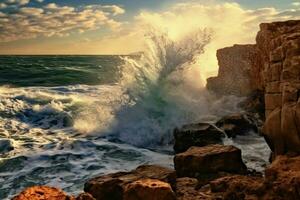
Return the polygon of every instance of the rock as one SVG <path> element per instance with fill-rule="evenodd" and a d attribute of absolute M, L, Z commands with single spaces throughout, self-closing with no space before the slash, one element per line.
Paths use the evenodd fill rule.
<path fill-rule="evenodd" d="M 217 57 L 219 65 L 219 69 L 218 76 L 207 79 L 207 86 L 208 90 L 212 91 L 217 94 L 222 95 L 226 95 L 247 96 L 256 91 L 257 90 L 263 90 L 263 83 L 262 76 L 260 72 L 260 68 L 262 59 L 260 57 L 260 53 L 256 45 L 234 45 L 234 46 L 221 49 L 217 50 Z"/>
<path fill-rule="evenodd" d="M 106 199 L 115 200 L 124 199 L 124 191 L 127 185 L 139 180 L 144 179 L 156 179 L 169 184 L 175 187 L 176 178 L 176 174 L 174 170 L 154 165 L 145 165 L 140 167 L 130 172 L 120 172 L 106 175 L 97 177 L 90 180 L 86 183 L 84 187 L 84 191 L 90 194 L 98 200 Z"/>
<path fill-rule="evenodd" d="M 6 153 L 12 151 L 14 148 L 13 143 L 8 139 L 0 139 L 0 153 Z"/>
<path fill-rule="evenodd" d="M 241 174 L 246 173 L 247 169 L 241 158 L 241 150 L 233 146 L 213 145 L 202 147 L 192 147 L 185 152 L 176 155 L 174 159 L 175 168 L 177 173 L 177 177 L 193 177 L 198 178 L 203 180 L 218 177 L 222 173 L 226 173 Z"/>
<path fill-rule="evenodd" d="M 263 199 L 267 199 L 290 200 L 300 200 L 300 156 L 295 157 L 281 156 L 277 156 L 274 162 L 266 169 L 265 174 L 265 181 L 264 183 L 266 187 L 266 192 Z"/>
<path fill-rule="evenodd" d="M 177 200 L 193 200 L 197 199 L 206 200 L 211 200 L 211 198 L 210 191 L 206 189 L 207 190 L 199 189 L 198 186 L 198 180 L 194 178 L 191 178 L 186 177 L 182 178 L 178 178 L 176 182 L 176 194 Z"/>
<path fill-rule="evenodd" d="M 97 200 L 90 194 L 86 193 L 82 193 L 79 195 L 78 196 L 76 199 L 77 200 Z"/>
<path fill-rule="evenodd" d="M 217 126 L 223 130 L 224 130 L 228 137 L 235 137 L 238 135 L 243 135 L 252 131 L 257 132 L 258 130 L 258 128 L 254 119 L 252 119 L 250 115 L 249 115 L 237 113 L 235 114 L 234 114 L 227 116 L 224 117 L 216 123 Z"/>
<path fill-rule="evenodd" d="M 124 200 L 175 200 L 176 198 L 175 194 L 172 189 L 169 183 L 163 182 L 159 180 L 153 179 L 140 179 L 140 180 L 127 184 L 125 188 L 124 195 Z"/>
<path fill-rule="evenodd" d="M 237 105 L 250 114 L 255 116 L 258 120 L 264 120 L 265 116 L 265 104 L 264 95 L 264 91 L 260 90 L 257 90 L 248 95 L 246 99 Z M 260 123 L 262 123 L 261 121 Z"/>
<path fill-rule="evenodd" d="M 15 200 L 75 200 L 75 198 L 68 195 L 59 189 L 53 187 L 43 186 L 35 186 L 26 189 L 18 195 L 12 199 Z"/>
<path fill-rule="evenodd" d="M 194 124 L 186 125 L 179 129 L 177 127 L 174 131 L 174 136 L 175 140 L 174 149 L 176 153 L 180 153 L 185 151 L 191 147 L 192 146 L 198 146 L 200 147 L 212 144 L 222 144 L 222 138 L 224 137 L 224 133 L 219 130 L 214 126 L 210 124 L 206 123 L 197 123 L 199 124 Z"/>
<path fill-rule="evenodd" d="M 291 21 L 268 23 L 264 23 L 260 25 L 260 29 L 256 39 L 258 48 L 261 53 L 262 63 L 261 70 L 264 75 L 265 98 L 266 120 L 264 127 L 264 134 L 273 152 L 274 157 L 291 152 L 300 154 L 300 129 L 298 128 L 300 124 L 300 116 L 296 113 L 300 112 L 300 106 L 298 106 L 300 90 L 300 67 L 299 69 L 300 59 L 300 20 L 291 20 Z"/>
<path fill-rule="evenodd" d="M 264 191 L 263 182 L 263 178 L 261 177 L 253 177 L 247 176 L 235 175 L 233 176 L 228 176 L 217 179 L 210 182 L 210 186 L 212 194 L 212 196 L 216 196 L 223 200 L 239 200 L 246 199 L 253 200 L 260 199 L 257 197 L 261 196 Z"/>

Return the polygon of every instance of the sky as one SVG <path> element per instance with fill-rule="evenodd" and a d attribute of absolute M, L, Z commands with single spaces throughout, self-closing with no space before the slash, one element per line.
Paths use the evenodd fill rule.
<path fill-rule="evenodd" d="M 214 32 L 213 42 L 208 47 L 208 52 L 223 47 L 237 43 L 254 43 L 256 34 L 259 29 L 259 24 L 263 22 L 281 21 L 293 19 L 300 19 L 300 1 L 292 0 L 192 0 L 86 0 L 0 0 L 0 54 L 128 54 L 143 50 L 144 38 L 147 29 L 151 27 L 168 32 L 171 39 L 178 40 L 194 30 L 207 28 Z"/>

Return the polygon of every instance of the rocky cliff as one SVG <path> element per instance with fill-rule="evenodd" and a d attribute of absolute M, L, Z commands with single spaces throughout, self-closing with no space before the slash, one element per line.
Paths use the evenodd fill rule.
<path fill-rule="evenodd" d="M 263 73 L 263 77 L 265 92 L 265 107 L 266 121 L 264 127 L 264 131 L 266 139 L 273 151 L 275 156 L 281 154 L 285 154 L 291 152 L 300 153 L 300 101 L 299 97 L 300 83 L 300 20 L 294 21 L 278 22 L 260 25 L 260 30 L 257 36 L 257 45 L 261 55 L 263 64 L 260 69 Z"/>
<path fill-rule="evenodd" d="M 207 80 L 207 88 L 212 91 L 218 94 L 227 95 L 247 96 L 257 90 L 263 90 L 262 77 L 260 74 L 260 66 L 262 65 L 261 61 L 262 61 L 259 50 L 256 45 L 234 45 L 234 46 L 221 49 L 217 51 L 217 56 L 219 67 L 218 77 L 212 77 Z"/>
<path fill-rule="evenodd" d="M 207 82 L 207 88 L 215 93 L 228 95 L 231 94 L 241 96 L 248 96 L 255 91 L 262 91 L 265 105 L 264 107 L 266 119 L 263 132 L 268 143 L 274 153 L 274 156 L 290 153 L 300 153 L 300 98 L 299 100 L 300 90 L 300 20 L 293 20 L 284 22 L 264 23 L 260 25 L 260 30 L 257 36 L 255 45 L 237 45 L 219 50 L 217 54 L 219 65 L 219 72 L 218 77 L 209 78 Z"/>

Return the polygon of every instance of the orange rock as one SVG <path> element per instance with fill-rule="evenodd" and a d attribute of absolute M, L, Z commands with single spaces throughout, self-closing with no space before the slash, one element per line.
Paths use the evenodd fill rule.
<path fill-rule="evenodd" d="M 176 182 L 176 194 L 177 200 L 193 200 L 197 199 L 206 200 L 210 200 L 212 199 L 211 196 L 209 189 L 210 188 L 198 188 L 198 180 L 194 178 L 189 178 L 185 177 L 183 178 L 178 178 Z"/>
<path fill-rule="evenodd" d="M 144 179 L 156 179 L 169 184 L 172 186 L 175 185 L 176 178 L 176 174 L 174 170 L 154 165 L 143 165 L 134 170 L 130 172 L 120 172 L 101 176 L 94 178 L 90 180 L 85 184 L 84 191 L 92 195 L 95 199 L 100 200 L 122 200 L 124 196 L 124 192 L 127 185 L 139 180 Z"/>
<path fill-rule="evenodd" d="M 300 20 L 291 20 L 291 21 L 268 23 L 261 24 L 259 33 L 257 35 L 257 45 L 263 59 L 263 64 L 260 71 L 264 71 L 264 81 L 266 89 L 265 98 L 266 118 L 266 122 L 264 126 L 264 133 L 273 151 L 275 156 L 291 152 L 300 153 L 300 125 L 300 121 L 298 117 L 298 105 L 300 90 L 300 44 Z"/>
<path fill-rule="evenodd" d="M 15 200 L 75 200 L 75 198 L 70 196 L 69 196 L 61 190 L 53 187 L 43 186 L 35 186 L 26 189 L 18 195 L 12 199 Z"/>
<path fill-rule="evenodd" d="M 300 200 L 300 156 L 296 157 L 278 156 L 277 157 L 270 167 L 267 168 L 265 172 L 265 178 L 266 192 L 263 199 L 267 200 L 271 199 L 282 200 Z"/>
<path fill-rule="evenodd" d="M 208 176 L 217 174 L 221 172 L 230 173 L 239 173 L 237 174 L 246 173 L 247 169 L 241 158 L 241 150 L 233 146 L 215 145 L 211 145 L 203 147 L 192 147 L 187 151 L 183 153 L 177 154 L 174 159 L 175 168 L 178 176 L 181 177 L 194 177 L 198 178 L 202 176 Z"/>
<path fill-rule="evenodd" d="M 233 176 L 229 176 L 214 180 L 214 181 L 210 182 L 210 186 L 212 194 L 212 196 L 221 196 L 221 199 L 226 200 L 241 199 L 256 200 L 260 199 L 258 197 L 262 195 L 264 191 L 263 181 L 263 177 L 253 177 L 247 176 L 235 175 Z"/>
<path fill-rule="evenodd" d="M 174 200 L 176 199 L 175 194 L 172 189 L 169 183 L 163 182 L 159 180 L 153 179 L 141 179 L 139 180 L 131 183 L 127 185 L 126 185 L 124 193 L 124 200 Z"/>
<path fill-rule="evenodd" d="M 218 76 L 207 79 L 207 88 L 212 91 L 218 94 L 225 95 L 229 95 L 246 96 L 252 93 L 257 90 L 263 90 L 263 84 L 262 77 L 260 73 L 261 62 L 260 53 L 258 50 L 256 45 L 234 45 L 234 46 L 221 49 L 217 50 L 217 56 L 219 65 L 219 69 Z"/>

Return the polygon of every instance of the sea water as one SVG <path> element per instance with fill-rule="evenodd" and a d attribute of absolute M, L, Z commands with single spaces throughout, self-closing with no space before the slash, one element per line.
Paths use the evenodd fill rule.
<path fill-rule="evenodd" d="M 84 183 L 90 178 L 107 173 L 130 170 L 142 164 L 157 164 L 168 167 L 173 167 L 173 153 L 172 149 L 173 139 L 172 133 L 173 129 L 187 123 L 204 122 L 214 122 L 221 117 L 231 113 L 243 111 L 237 106 L 241 99 L 237 97 L 230 96 L 219 99 L 207 91 L 200 76 L 195 76 L 193 63 L 197 56 L 205 51 L 205 46 L 209 41 L 209 36 L 204 32 L 199 32 L 188 38 L 177 41 L 172 41 L 164 34 L 150 34 L 148 38 L 148 44 L 144 52 L 138 55 L 100 56 L 0 56 L 0 140 L 8 142 L 10 148 L 1 147 L 0 158 L 0 199 L 8 199 L 26 187 L 37 185 L 47 185 L 59 187 L 72 194 L 76 194 L 82 191 Z M 235 145 L 242 149 L 244 161 L 251 169 L 262 170 L 267 161 L 269 154 L 269 150 L 263 138 L 254 133 L 232 140 L 227 139 L 224 143 Z"/>

